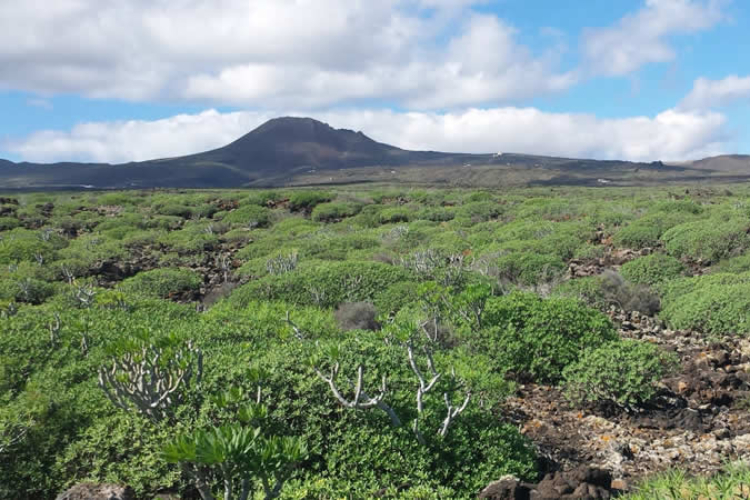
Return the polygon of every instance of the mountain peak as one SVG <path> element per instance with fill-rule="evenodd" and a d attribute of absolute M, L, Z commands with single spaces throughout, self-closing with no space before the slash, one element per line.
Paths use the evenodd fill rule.
<path fill-rule="evenodd" d="M 301 117 L 283 117 L 272 119 L 225 147 L 205 154 L 209 160 L 243 165 L 251 162 L 258 168 L 265 170 L 288 170 L 298 168 L 339 168 L 390 163 L 393 155 L 401 153 L 400 149 L 377 142 L 362 133 L 346 129 L 336 129 L 325 123 L 311 118 Z"/>

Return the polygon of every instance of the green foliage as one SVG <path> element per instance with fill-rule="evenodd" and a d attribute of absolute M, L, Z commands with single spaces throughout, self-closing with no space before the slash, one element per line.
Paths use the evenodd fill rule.
<path fill-rule="evenodd" d="M 45 240 L 44 232 L 36 231 L 31 231 L 18 228 L 2 234 L 2 239 L 0 239 L 0 265 L 6 265 L 19 262 L 34 262 L 39 256 L 45 261 L 52 260 L 56 254 L 56 249 L 52 240 Z"/>
<path fill-rule="evenodd" d="M 627 280 L 631 282 L 649 285 L 656 285 L 662 282 L 678 278 L 686 269 L 679 260 L 661 253 L 655 253 L 650 255 L 638 258 L 623 265 L 621 269 L 621 275 Z"/>
<path fill-rule="evenodd" d="M 541 283 L 550 281 L 559 276 L 566 270 L 566 265 L 559 257 L 552 255 L 540 254 L 525 252 L 512 252 L 502 256 L 497 259 L 496 263 L 498 275 L 501 279 L 524 286 L 536 285 Z"/>
<path fill-rule="evenodd" d="M 404 281 L 395 283 L 375 295 L 374 302 L 379 313 L 386 316 L 395 314 L 403 308 L 418 301 L 419 297 L 418 288 L 419 284 L 412 281 Z"/>
<path fill-rule="evenodd" d="M 131 278 L 129 278 L 122 282 L 121 289 L 125 292 L 139 295 L 144 297 L 165 299 L 183 293 L 197 291 L 202 283 L 202 277 L 197 273 L 188 269 L 177 269 L 167 268 L 141 272 Z"/>
<path fill-rule="evenodd" d="M 697 260 L 717 261 L 743 251 L 750 246 L 750 222 L 747 217 L 740 218 L 722 219 L 713 218 L 682 224 L 674 227 L 662 235 L 666 250 L 669 254 L 679 258 L 685 257 Z"/>
<path fill-rule="evenodd" d="M 635 491 L 624 496 L 622 500 L 648 500 L 660 498 L 675 500 L 709 499 L 718 500 L 737 500 L 747 495 L 750 482 L 750 467 L 747 462 L 728 463 L 721 471 L 711 476 L 690 476 L 686 473 L 679 470 L 673 470 L 647 479 L 636 486 Z"/>
<path fill-rule="evenodd" d="M 668 354 L 656 346 L 645 342 L 633 340 L 624 340 L 619 342 L 610 342 L 598 348 L 587 350 L 577 362 L 566 367 L 563 371 L 566 394 L 569 399 L 578 404 L 585 402 L 602 402 L 613 403 L 624 408 L 633 408 L 649 401 L 656 392 L 656 384 L 679 364 L 675 354 Z"/>
<path fill-rule="evenodd" d="M 689 212 L 673 211 L 657 211 L 659 212 L 650 213 L 624 227 L 614 234 L 613 241 L 618 247 L 636 249 L 640 249 L 650 247 L 654 247 L 658 245 L 663 234 L 672 228 L 679 225 L 690 221 L 694 221 L 698 216 Z"/>
<path fill-rule="evenodd" d="M 411 219 L 411 214 L 408 209 L 403 207 L 397 208 L 388 208 L 384 209 L 379 212 L 379 222 L 382 224 L 396 223 L 403 222 L 407 222 Z"/>
<path fill-rule="evenodd" d="M 311 216 L 313 221 L 320 222 L 332 222 L 351 217 L 359 213 L 362 208 L 361 204 L 350 202 L 335 202 L 318 204 L 313 210 Z"/>
<path fill-rule="evenodd" d="M 458 208 L 456 215 L 459 218 L 469 219 L 473 222 L 477 222 L 486 221 L 498 218 L 503 212 L 503 207 L 496 202 L 492 201 L 473 201 L 463 205 Z"/>
<path fill-rule="evenodd" d="M 305 191 L 296 191 L 291 194 L 289 198 L 289 208 L 293 211 L 312 211 L 317 205 L 331 201 L 333 199 L 333 195 L 325 192 L 303 190 Z"/>
<path fill-rule="evenodd" d="M 533 294 L 516 292 L 507 296 L 491 298 L 487 303 L 483 319 L 484 331 L 480 334 L 475 347 L 480 352 L 489 352 L 496 358 L 498 368 L 529 375 L 539 382 L 559 382 L 565 367 L 577 361 L 585 349 L 594 348 L 618 338 L 615 329 L 607 317 L 575 300 L 556 298 L 543 300 Z"/>
<path fill-rule="evenodd" d="M 19 226 L 20 222 L 16 218 L 10 217 L 0 217 L 0 231 L 8 231 L 13 229 Z"/>
<path fill-rule="evenodd" d="M 660 315 L 673 329 L 690 329 L 708 333 L 750 333 L 750 317 L 747 313 L 750 309 L 750 273 L 734 274 L 719 273 L 711 275 L 683 279 L 668 283 L 663 289 L 663 307 Z"/>
<path fill-rule="evenodd" d="M 223 217 L 222 221 L 227 223 L 239 225 L 250 228 L 261 227 L 267 227 L 269 223 L 271 211 L 265 208 L 254 205 L 246 205 L 230 212 L 225 216 Z"/>
<path fill-rule="evenodd" d="M 312 262 L 308 261 L 299 267 L 296 272 L 283 274 L 278 276 L 269 276 L 245 285 L 234 292 L 229 300 L 242 308 L 251 301 L 260 299 L 273 300 L 281 300 L 300 305 L 314 304 L 323 307 L 334 307 L 343 302 L 354 302 L 372 300 L 377 293 L 398 282 L 414 279 L 413 274 L 404 269 L 376 262 Z"/>

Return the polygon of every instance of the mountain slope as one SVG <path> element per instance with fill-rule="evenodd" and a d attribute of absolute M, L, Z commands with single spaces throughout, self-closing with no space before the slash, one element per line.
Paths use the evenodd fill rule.
<path fill-rule="evenodd" d="M 138 188 L 220 188 L 370 182 L 398 182 L 432 185 L 495 187 L 515 185 L 624 185 L 689 182 L 711 180 L 736 182 L 750 179 L 750 157 L 734 156 L 717 157 L 679 165 L 665 165 L 660 162 L 646 163 L 568 159 L 519 154 L 503 154 L 485 155 L 405 150 L 375 141 L 360 132 L 333 128 L 312 118 L 286 118 L 272 119 L 229 145 L 211 151 L 180 157 L 113 165 L 107 164 L 63 163 L 50 164 L 14 163 L 0 159 L 0 189 L 77 189 L 86 188 L 109 189 Z"/>

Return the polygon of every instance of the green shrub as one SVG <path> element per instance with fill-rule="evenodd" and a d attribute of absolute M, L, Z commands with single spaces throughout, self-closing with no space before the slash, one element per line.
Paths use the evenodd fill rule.
<path fill-rule="evenodd" d="M 563 370 L 566 395 L 573 402 L 579 404 L 586 402 L 602 402 L 613 403 L 624 408 L 632 408 L 647 402 L 655 395 L 657 383 L 668 373 L 676 367 L 678 360 L 674 354 L 668 354 L 656 346 L 645 342 L 633 340 L 625 340 L 618 342 L 610 342 L 598 348 L 587 350 L 576 363 L 568 366 Z"/>
<path fill-rule="evenodd" d="M 410 220 L 411 214 L 408 209 L 403 207 L 397 208 L 388 208 L 384 209 L 379 212 L 379 222 L 382 224 L 396 223 L 403 222 L 407 222 Z"/>
<path fill-rule="evenodd" d="M 0 239 L 0 265 L 6 265 L 18 262 L 32 262 L 36 261 L 37 257 L 41 257 L 46 262 L 51 260 L 56 256 L 55 247 L 52 240 L 46 241 L 42 238 L 43 232 L 31 231 L 19 228 L 2 234 L 2 239 Z"/>
<path fill-rule="evenodd" d="M 666 250 L 670 255 L 680 258 L 684 257 L 709 261 L 717 261 L 743 251 L 750 246 L 750 221 L 746 218 L 737 218 L 726 220 L 712 218 L 679 225 L 664 233 L 661 238 L 664 242 Z"/>
<path fill-rule="evenodd" d="M 296 191 L 291 194 L 289 198 L 289 208 L 293 211 L 312 211 L 317 205 L 331 201 L 333 199 L 333 195 L 329 193 L 317 191 L 306 191 Z"/>
<path fill-rule="evenodd" d="M 55 287 L 46 281 L 41 280 L 28 277 L 16 279 L 0 279 L 0 300 L 15 302 L 22 302 L 36 304 L 40 304 L 55 293 Z"/>
<path fill-rule="evenodd" d="M 414 218 L 418 220 L 427 220 L 437 222 L 445 222 L 453 220 L 455 218 L 456 214 L 455 210 L 441 207 L 429 207 L 421 209 L 417 212 Z"/>
<path fill-rule="evenodd" d="M 376 294 L 374 302 L 379 314 L 384 315 L 394 315 L 402 309 L 418 301 L 419 297 L 418 288 L 419 284 L 416 282 L 397 282 Z"/>
<path fill-rule="evenodd" d="M 230 212 L 225 216 L 223 217 L 222 221 L 227 223 L 240 225 L 251 228 L 260 227 L 267 227 L 269 223 L 271 211 L 268 209 L 253 205 L 246 205 Z"/>
<path fill-rule="evenodd" d="M 361 211 L 362 205 L 358 203 L 348 202 L 333 202 L 329 203 L 323 203 L 316 206 L 313 210 L 311 216 L 313 221 L 320 222 L 333 222 L 353 216 L 357 214 Z"/>
<path fill-rule="evenodd" d="M 503 214 L 503 206 L 493 201 L 474 201 L 463 205 L 458 208 L 456 215 L 459 218 L 468 219 L 474 222 L 486 221 L 498 218 Z"/>
<path fill-rule="evenodd" d="M 533 294 L 519 292 L 502 297 L 488 299 L 482 322 L 485 328 L 478 345 L 481 352 L 485 352 L 497 359 L 498 368 L 529 375 L 539 382 L 558 382 L 561 378 L 563 369 L 576 361 L 585 349 L 594 348 L 618 338 L 616 330 L 605 315 L 574 300 L 561 298 L 542 299 Z"/>
<path fill-rule="evenodd" d="M 557 256 L 525 252 L 512 252 L 498 258 L 496 262 L 499 277 L 512 283 L 527 286 L 537 285 L 544 282 L 548 282 L 562 275 L 568 266 Z"/>
<path fill-rule="evenodd" d="M 742 255 L 719 262 L 715 269 L 716 271 L 721 273 L 740 274 L 750 271 L 750 252 L 749 252 Z"/>
<path fill-rule="evenodd" d="M 293 273 L 288 273 L 276 276 L 268 276 L 238 288 L 230 297 L 231 302 L 242 307 L 251 301 L 260 299 L 279 300 L 301 305 L 313 304 L 323 307 L 334 307 L 343 302 L 371 301 L 377 293 L 400 281 L 414 280 L 414 275 L 405 269 L 376 262 L 324 262 L 307 261 Z"/>
<path fill-rule="evenodd" d="M 8 231 L 17 227 L 20 225 L 20 221 L 18 219 L 11 217 L 0 217 L 0 231 Z"/>
<path fill-rule="evenodd" d="M 734 333 L 750 333 L 750 272 L 738 275 L 722 273 L 679 280 L 666 284 L 663 288 L 663 306 L 660 315 L 673 329 L 689 329 L 707 333 L 721 334 Z"/>
<path fill-rule="evenodd" d="M 613 237 L 613 242 L 619 247 L 626 248 L 639 249 L 658 246 L 661 236 L 670 229 L 684 223 L 695 220 L 697 216 L 690 213 L 676 211 L 674 212 L 662 212 L 650 213 L 633 222 L 616 232 Z"/>
<path fill-rule="evenodd" d="M 191 270 L 166 268 L 142 272 L 131 278 L 129 278 L 122 282 L 121 289 L 125 292 L 143 297 L 154 298 L 168 298 L 177 294 L 195 291 L 199 289 L 203 281 L 201 275 Z"/>
<path fill-rule="evenodd" d="M 660 253 L 655 253 L 650 255 L 638 258 L 623 265 L 621 269 L 621 275 L 627 280 L 633 283 L 637 283 L 649 285 L 656 285 L 664 281 L 678 278 L 686 269 L 680 261 L 670 256 Z"/>

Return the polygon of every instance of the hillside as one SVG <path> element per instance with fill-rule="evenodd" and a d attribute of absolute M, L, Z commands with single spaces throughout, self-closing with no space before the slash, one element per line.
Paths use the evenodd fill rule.
<path fill-rule="evenodd" d="M 635 185 L 713 181 L 736 182 L 750 179 L 750 159 L 740 156 L 722 156 L 679 165 L 559 158 L 522 154 L 471 154 L 405 150 L 373 140 L 361 132 L 335 128 L 313 119 L 285 117 L 271 120 L 230 144 L 214 150 L 186 156 L 115 165 L 64 162 L 52 164 L 16 163 L 0 160 L 0 186 L 6 189 L 122 189 L 171 187 L 194 188 L 224 188 L 380 182 L 476 187 L 539 185 Z"/>

